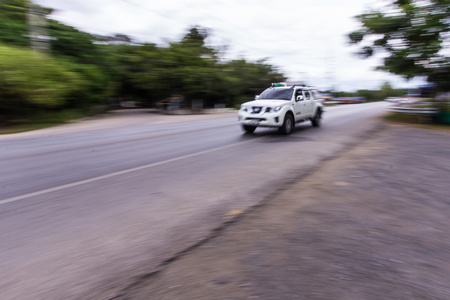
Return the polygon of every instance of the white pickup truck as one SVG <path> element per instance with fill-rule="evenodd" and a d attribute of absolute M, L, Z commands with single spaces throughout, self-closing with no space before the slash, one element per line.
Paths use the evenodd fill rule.
<path fill-rule="evenodd" d="M 238 114 L 238 120 L 245 132 L 253 133 L 257 127 L 272 127 L 279 128 L 280 132 L 287 135 L 292 133 L 296 123 L 310 120 L 313 127 L 319 127 L 323 112 L 323 97 L 317 89 L 303 85 L 295 85 L 272 84 L 272 86 L 259 95 L 255 97 L 256 100 L 248 102 L 242 104 Z"/>

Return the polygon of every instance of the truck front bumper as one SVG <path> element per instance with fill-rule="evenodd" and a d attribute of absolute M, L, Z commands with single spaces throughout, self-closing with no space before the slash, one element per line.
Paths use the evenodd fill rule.
<path fill-rule="evenodd" d="M 267 113 L 262 115 L 260 114 L 251 114 L 243 112 L 239 112 L 238 115 L 238 121 L 241 125 L 265 127 L 281 127 L 282 125 L 283 119 L 280 114 L 276 113 Z"/>

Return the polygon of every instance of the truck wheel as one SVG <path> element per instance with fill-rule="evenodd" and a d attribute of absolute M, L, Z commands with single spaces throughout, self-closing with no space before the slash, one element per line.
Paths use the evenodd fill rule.
<path fill-rule="evenodd" d="M 320 127 L 321 120 L 322 116 L 322 112 L 319 108 L 316 113 L 312 119 L 311 120 L 312 126 L 315 127 Z"/>
<path fill-rule="evenodd" d="M 289 113 L 285 115 L 284 121 L 282 127 L 280 127 L 279 132 L 283 134 L 288 135 L 292 133 L 294 128 L 294 123 L 293 116 Z"/>
<path fill-rule="evenodd" d="M 244 131 L 248 133 L 252 133 L 256 130 L 256 126 L 243 125 L 242 127 Z"/>

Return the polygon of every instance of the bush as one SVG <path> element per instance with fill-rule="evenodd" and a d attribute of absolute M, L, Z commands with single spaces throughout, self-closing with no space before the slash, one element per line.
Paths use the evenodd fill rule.
<path fill-rule="evenodd" d="M 66 61 L 64 65 L 69 70 L 76 73 L 81 79 L 82 84 L 77 86 L 76 89 L 72 89 L 69 94 L 67 94 L 65 106 L 69 108 L 76 108 L 81 109 L 84 111 L 89 111 L 93 105 L 105 104 L 105 99 L 108 98 L 110 91 L 110 77 L 103 67 L 91 64 L 84 64 Z"/>
<path fill-rule="evenodd" d="M 66 102 L 68 95 L 78 89 L 82 86 L 82 79 L 80 75 L 71 71 L 56 59 L 44 54 L 22 48 L 0 45 L 0 108 L 8 112 L 16 112 L 30 107 L 55 108 L 63 106 Z"/>

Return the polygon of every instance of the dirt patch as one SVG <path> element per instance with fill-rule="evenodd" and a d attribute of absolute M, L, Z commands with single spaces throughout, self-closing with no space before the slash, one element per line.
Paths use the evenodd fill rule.
<path fill-rule="evenodd" d="M 450 230 L 448 219 L 450 212 L 450 188 L 448 181 L 450 170 L 450 140 L 448 134 L 401 126 L 389 125 L 388 127 L 341 156 L 328 161 L 312 174 L 292 186 L 265 205 L 251 211 L 217 237 L 171 263 L 163 270 L 143 279 L 139 284 L 124 292 L 118 299 L 409 299 L 450 299 Z"/>

